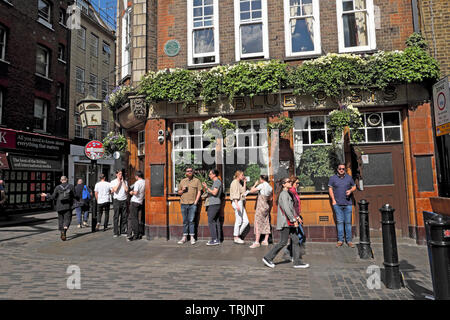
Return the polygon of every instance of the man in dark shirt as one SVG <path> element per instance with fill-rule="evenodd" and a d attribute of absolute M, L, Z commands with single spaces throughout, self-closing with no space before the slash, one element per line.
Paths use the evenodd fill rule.
<path fill-rule="evenodd" d="M 352 242 L 352 193 L 357 189 L 354 181 L 345 171 L 345 164 L 338 164 L 338 173 L 330 178 L 328 184 L 330 197 L 332 201 L 333 208 L 336 215 L 337 225 L 338 241 L 336 246 L 338 247 L 342 246 L 344 239 L 344 226 L 345 228 L 345 233 L 348 246 L 353 248 L 355 246 Z"/>

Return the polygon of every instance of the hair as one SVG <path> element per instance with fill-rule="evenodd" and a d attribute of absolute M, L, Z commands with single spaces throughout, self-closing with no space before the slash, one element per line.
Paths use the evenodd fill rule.
<path fill-rule="evenodd" d="M 282 178 L 278 180 L 276 184 L 276 203 L 278 206 L 278 199 L 283 189 L 283 184 L 290 181 L 290 179 L 288 178 Z"/>
<path fill-rule="evenodd" d="M 269 179 L 267 175 L 260 175 L 260 179 L 261 179 L 267 182 L 269 181 Z"/>
<path fill-rule="evenodd" d="M 64 180 L 67 181 L 67 179 L 68 181 L 67 176 L 61 176 L 60 180 Z"/>
<path fill-rule="evenodd" d="M 185 170 L 186 172 L 188 169 L 192 170 L 193 173 L 194 169 L 190 166 L 186 167 Z"/>
<path fill-rule="evenodd" d="M 100 180 L 101 180 L 105 179 L 105 175 L 103 173 L 99 175 Z"/>
<path fill-rule="evenodd" d="M 215 176 L 219 176 L 219 171 L 216 169 L 210 169 L 209 172 L 212 172 Z"/>
<path fill-rule="evenodd" d="M 336 168 L 338 168 L 340 166 L 344 166 L 346 169 L 346 164 L 342 162 L 339 162 Z"/>
<path fill-rule="evenodd" d="M 234 175 L 234 179 L 238 178 L 240 175 L 244 173 L 243 171 L 239 170 L 237 170 Z"/>
<path fill-rule="evenodd" d="M 78 184 L 81 180 L 81 184 L 84 182 L 82 178 L 78 178 L 77 181 Z"/>
<path fill-rule="evenodd" d="M 295 182 L 300 180 L 297 176 L 293 175 L 291 177 L 290 175 L 289 181 L 290 179 L 291 183 L 295 183 Z"/>
<path fill-rule="evenodd" d="M 117 169 L 116 171 L 115 169 L 115 174 L 119 174 L 117 173 L 122 172 L 122 170 Z"/>
<path fill-rule="evenodd" d="M 136 176 L 143 179 L 144 177 L 144 175 L 142 171 L 138 170 L 137 172 L 136 170 L 135 176 Z"/>

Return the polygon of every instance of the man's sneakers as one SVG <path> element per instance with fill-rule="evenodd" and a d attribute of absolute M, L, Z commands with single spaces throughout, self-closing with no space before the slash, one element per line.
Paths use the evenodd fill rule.
<path fill-rule="evenodd" d="M 190 240 L 191 244 L 191 245 L 195 245 L 196 243 L 196 241 L 194 237 L 192 236 Z"/>
<path fill-rule="evenodd" d="M 187 238 L 185 237 L 184 237 L 177 242 L 179 244 L 183 244 L 187 242 Z"/>
<path fill-rule="evenodd" d="M 301 263 L 294 265 L 293 268 L 300 269 L 302 269 L 309 268 L 309 264 L 305 263 Z"/>
<path fill-rule="evenodd" d="M 271 268 L 275 268 L 275 264 L 270 260 L 264 257 L 263 256 L 262 260 L 265 265 Z"/>
<path fill-rule="evenodd" d="M 207 242 L 206 245 L 211 246 L 218 245 L 220 244 L 219 240 L 211 240 Z"/>

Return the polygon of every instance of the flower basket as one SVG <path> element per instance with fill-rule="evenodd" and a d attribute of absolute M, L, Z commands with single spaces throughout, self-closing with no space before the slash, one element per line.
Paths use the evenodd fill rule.
<path fill-rule="evenodd" d="M 216 139 L 220 133 L 222 139 L 227 138 L 227 131 L 236 129 L 236 125 L 226 118 L 220 116 L 218 117 L 211 118 L 207 120 L 202 124 L 202 128 L 203 134 L 207 137 L 214 143 Z"/>
<path fill-rule="evenodd" d="M 104 102 L 105 106 L 107 106 L 113 112 L 120 108 L 124 103 L 126 103 L 128 93 L 132 92 L 133 88 L 129 86 L 118 86 L 110 93 L 112 94 L 107 95 Z"/>
<path fill-rule="evenodd" d="M 286 138 L 289 134 L 294 125 L 294 122 L 292 118 L 281 116 L 280 118 L 267 124 L 267 128 L 269 129 L 269 136 L 271 135 L 271 131 L 274 130 L 279 130 L 280 136 L 284 138 Z"/>
<path fill-rule="evenodd" d="M 363 140 L 363 136 L 358 129 L 364 126 L 361 115 L 358 109 L 350 105 L 348 106 L 344 106 L 337 110 L 333 110 L 328 114 L 329 118 L 327 125 L 331 129 L 333 144 L 337 144 L 343 137 L 344 128 L 349 127 L 351 134 L 351 142 L 355 143 L 359 142 Z"/>
<path fill-rule="evenodd" d="M 127 149 L 127 139 L 122 135 L 118 133 L 113 132 L 109 132 L 103 141 L 104 148 L 106 153 L 112 155 L 115 151 L 121 152 L 125 152 Z"/>

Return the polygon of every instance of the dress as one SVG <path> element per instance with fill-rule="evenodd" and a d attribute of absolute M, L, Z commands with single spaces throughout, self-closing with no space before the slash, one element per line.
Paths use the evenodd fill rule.
<path fill-rule="evenodd" d="M 255 233 L 262 234 L 270 234 L 270 213 L 272 198 L 272 194 L 268 195 L 264 195 L 262 191 L 258 194 L 255 213 L 255 218 L 254 225 Z"/>

